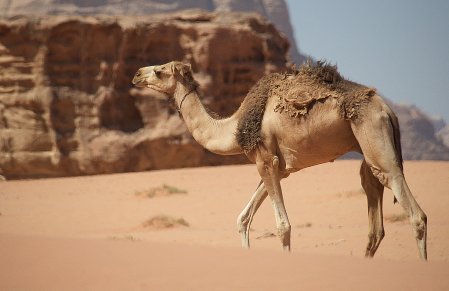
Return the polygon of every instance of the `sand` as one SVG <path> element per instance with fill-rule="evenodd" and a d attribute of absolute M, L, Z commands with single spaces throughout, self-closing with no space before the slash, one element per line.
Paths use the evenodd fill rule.
<path fill-rule="evenodd" d="M 404 165 L 407 181 L 416 199 L 428 216 L 428 262 L 419 261 L 417 248 L 409 222 L 403 219 L 401 206 L 393 203 L 393 193 L 387 189 L 384 196 L 385 236 L 374 259 L 364 259 L 364 252 L 368 230 L 366 198 L 362 192 L 358 172 L 360 161 L 342 160 L 313 167 L 294 174 L 282 181 L 285 202 L 292 228 L 292 253 L 283 253 L 277 237 L 273 212 L 269 200 L 265 201 L 254 218 L 251 234 L 251 250 L 241 250 L 236 218 L 246 205 L 260 180 L 254 165 L 211 167 L 80 177 L 0 182 L 0 290 L 380 290 L 449 290 L 449 168 L 449 162 L 407 161 Z"/>

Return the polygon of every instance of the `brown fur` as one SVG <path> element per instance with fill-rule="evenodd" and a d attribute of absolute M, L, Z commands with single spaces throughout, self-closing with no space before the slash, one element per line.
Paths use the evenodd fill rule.
<path fill-rule="evenodd" d="M 247 95 L 240 108 L 241 112 L 240 118 L 238 122 L 236 136 L 238 144 L 242 147 L 245 152 L 248 152 L 254 149 L 258 144 L 261 139 L 261 125 L 267 102 L 273 88 L 277 84 L 287 76 L 276 73 L 261 78 L 251 89 Z"/>
<path fill-rule="evenodd" d="M 285 83 L 278 87 L 275 93 L 278 97 L 277 105 L 275 109 L 278 112 L 287 111 L 293 117 L 307 114 L 309 107 L 314 105 L 315 101 L 331 97 L 338 99 L 338 103 L 341 116 L 346 119 L 350 119 L 355 117 L 361 113 L 363 103 L 368 102 L 376 92 L 375 88 L 370 88 L 344 79 L 338 72 L 337 67 L 324 62 L 318 61 L 316 65 L 312 65 L 310 61 L 306 64 L 301 65 L 295 76 L 290 77 Z"/>
<path fill-rule="evenodd" d="M 249 92 L 240 109 L 242 112 L 238 125 L 236 136 L 239 144 L 246 152 L 253 150 L 257 145 L 261 139 L 260 132 L 262 120 L 268 99 L 272 96 L 277 96 L 278 100 L 274 111 L 281 113 L 285 111 L 292 117 L 296 117 L 307 114 L 310 108 L 319 100 L 329 98 L 338 98 L 339 112 L 342 118 L 349 119 L 355 118 L 359 115 L 363 114 L 363 104 L 369 101 L 376 92 L 376 88 L 370 88 L 344 79 L 338 72 L 337 67 L 320 61 L 315 66 L 309 62 L 304 64 L 292 74 L 279 74 L 277 73 L 264 77 L 255 84 Z"/>

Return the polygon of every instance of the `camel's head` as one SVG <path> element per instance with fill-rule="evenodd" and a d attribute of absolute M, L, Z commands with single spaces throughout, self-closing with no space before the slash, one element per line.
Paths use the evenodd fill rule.
<path fill-rule="evenodd" d="M 140 68 L 136 73 L 133 79 L 132 83 L 139 87 L 148 87 L 157 91 L 164 92 L 172 95 L 174 92 L 178 83 L 180 82 L 187 86 L 189 85 L 194 87 L 192 89 L 196 88 L 198 85 L 193 79 L 191 68 L 191 65 L 175 61 L 159 66 L 151 66 Z"/>

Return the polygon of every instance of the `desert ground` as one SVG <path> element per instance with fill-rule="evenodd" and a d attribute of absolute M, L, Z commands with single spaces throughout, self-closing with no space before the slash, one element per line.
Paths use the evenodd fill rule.
<path fill-rule="evenodd" d="M 384 199 L 385 237 L 373 259 L 364 259 L 364 251 L 368 233 L 367 204 L 358 175 L 360 160 L 340 160 L 303 170 L 282 181 L 285 203 L 292 228 L 292 252 L 283 253 L 277 236 L 274 215 L 268 198 L 255 216 L 251 229 L 251 251 L 241 249 L 236 219 L 251 197 L 260 180 L 255 165 L 208 167 L 80 177 L 8 181 L 0 182 L 0 290 L 380 290 L 449 290 L 449 162 L 409 161 L 404 162 L 405 175 L 412 193 L 428 217 L 428 262 L 420 262 L 413 232 L 399 205 L 394 203 L 391 190 L 386 189 Z"/>

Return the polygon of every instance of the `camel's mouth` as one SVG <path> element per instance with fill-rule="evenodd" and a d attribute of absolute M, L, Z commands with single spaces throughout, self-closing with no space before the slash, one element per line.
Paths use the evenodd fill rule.
<path fill-rule="evenodd" d="M 139 87 L 145 87 L 150 84 L 148 84 L 145 77 L 138 71 L 134 76 L 132 80 L 132 84 Z"/>
<path fill-rule="evenodd" d="M 133 79 L 132 82 L 135 86 L 140 87 L 145 87 L 149 85 L 145 80 L 145 79 L 141 77 L 136 74 Z"/>
<path fill-rule="evenodd" d="M 135 74 L 132 81 L 133 84 L 138 87 L 149 87 L 150 85 L 148 81 L 148 77 L 149 75 L 146 69 L 147 68 L 140 68 Z"/>
<path fill-rule="evenodd" d="M 149 83 L 144 79 L 138 79 L 134 78 L 132 82 L 136 87 L 147 88 L 149 88 L 156 91 L 161 92 L 165 92 L 162 89 L 154 85 Z"/>
<path fill-rule="evenodd" d="M 132 82 L 135 86 L 145 88 L 149 88 L 157 91 L 161 91 L 161 89 L 154 85 L 149 83 L 144 79 L 138 79 L 134 78 Z"/>
<path fill-rule="evenodd" d="M 159 92 L 164 92 L 162 89 L 154 85 L 146 83 L 144 87 L 146 87 Z"/>

